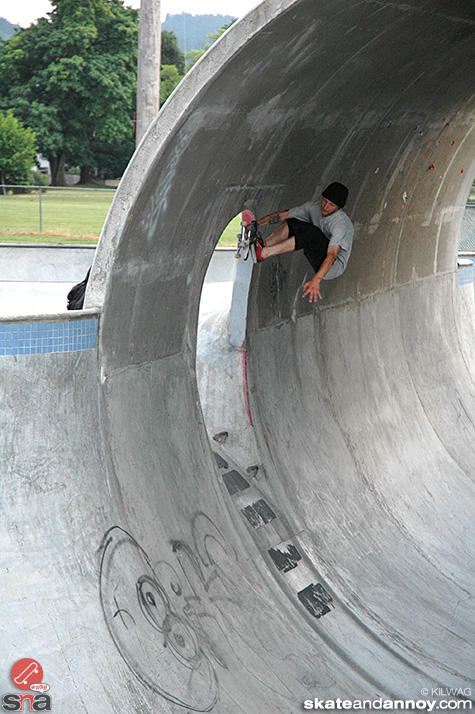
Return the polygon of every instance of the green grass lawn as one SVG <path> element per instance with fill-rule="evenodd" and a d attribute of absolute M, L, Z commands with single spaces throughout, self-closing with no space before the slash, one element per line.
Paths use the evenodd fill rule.
<path fill-rule="evenodd" d="M 52 190 L 42 191 L 41 203 L 42 223 L 42 232 L 40 232 L 40 214 L 39 197 L 37 191 L 27 194 L 11 194 L 6 196 L 0 195 L 0 243 L 73 244 L 96 244 L 115 191 L 82 191 Z M 219 242 L 220 247 L 236 246 L 241 217 L 239 213 L 226 228 Z"/>
<path fill-rule="evenodd" d="M 84 191 L 52 190 L 42 191 L 41 204 L 42 224 L 40 229 L 40 205 L 38 192 L 23 194 L 0 195 L 0 242 L 47 243 L 66 244 L 83 243 L 96 244 L 115 191 Z"/>
<path fill-rule="evenodd" d="M 236 247 L 237 243 L 237 235 L 240 231 L 241 227 L 241 214 L 238 214 L 228 225 L 221 236 L 218 243 L 218 247 Z"/>

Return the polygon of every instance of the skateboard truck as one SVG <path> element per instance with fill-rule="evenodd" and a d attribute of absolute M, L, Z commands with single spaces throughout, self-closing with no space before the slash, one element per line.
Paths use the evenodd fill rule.
<path fill-rule="evenodd" d="M 244 261 L 248 259 L 250 248 L 258 242 L 263 246 L 263 242 L 259 230 L 258 224 L 256 220 L 252 220 L 251 223 L 246 223 L 245 221 L 241 221 L 241 231 L 237 236 L 238 241 L 237 244 L 237 250 L 235 254 L 236 259 L 243 257 Z"/>
<path fill-rule="evenodd" d="M 237 234 L 237 249 L 235 255 L 235 259 L 241 259 L 241 252 L 245 261 L 248 257 L 250 245 L 248 237 L 248 231 L 246 230 L 248 225 L 245 221 L 241 221 L 241 230 L 239 234 Z"/>

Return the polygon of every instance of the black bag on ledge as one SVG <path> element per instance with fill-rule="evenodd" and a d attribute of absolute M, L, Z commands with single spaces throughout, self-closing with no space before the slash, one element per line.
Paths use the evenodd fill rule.
<path fill-rule="evenodd" d="M 85 293 L 88 280 L 91 268 L 90 267 L 84 279 L 84 280 L 74 286 L 69 292 L 67 296 L 67 310 L 78 310 L 83 308 Z"/>

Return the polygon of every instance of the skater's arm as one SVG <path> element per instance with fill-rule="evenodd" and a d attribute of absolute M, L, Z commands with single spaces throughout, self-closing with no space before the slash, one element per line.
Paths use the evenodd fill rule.
<path fill-rule="evenodd" d="M 303 297 L 309 296 L 309 302 L 317 302 L 317 298 L 323 299 L 320 290 L 321 281 L 328 272 L 335 262 L 339 248 L 338 244 L 333 246 L 329 246 L 326 256 L 315 276 L 311 280 L 304 284 L 304 288 Z"/>
<path fill-rule="evenodd" d="M 268 215 L 261 218 L 257 221 L 258 225 L 275 225 L 284 221 L 289 218 L 289 209 L 284 211 L 276 212 Z"/>

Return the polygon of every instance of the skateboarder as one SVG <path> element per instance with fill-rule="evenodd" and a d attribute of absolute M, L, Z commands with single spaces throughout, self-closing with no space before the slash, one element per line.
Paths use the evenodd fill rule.
<path fill-rule="evenodd" d="M 310 201 L 298 207 L 268 215 L 256 221 L 260 225 L 269 225 L 280 224 L 268 238 L 264 240 L 264 246 L 255 244 L 255 257 L 258 262 L 275 255 L 302 249 L 316 273 L 314 277 L 304 285 L 303 297 L 308 295 L 310 303 L 322 297 L 320 290 L 321 281 L 336 278 L 344 272 L 351 252 L 354 229 L 351 220 L 343 210 L 348 196 L 348 188 L 342 184 L 337 182 L 329 184 L 322 193 L 321 201 Z"/>

